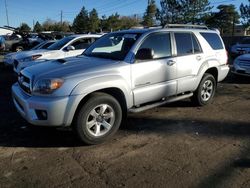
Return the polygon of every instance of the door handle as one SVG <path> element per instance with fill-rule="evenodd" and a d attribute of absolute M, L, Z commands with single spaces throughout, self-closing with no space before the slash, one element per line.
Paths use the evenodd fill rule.
<path fill-rule="evenodd" d="M 170 66 L 174 65 L 176 62 L 172 60 L 168 60 L 170 61 L 167 61 L 167 65 Z"/>
<path fill-rule="evenodd" d="M 196 56 L 196 58 L 199 62 L 202 58 L 201 56 Z"/>

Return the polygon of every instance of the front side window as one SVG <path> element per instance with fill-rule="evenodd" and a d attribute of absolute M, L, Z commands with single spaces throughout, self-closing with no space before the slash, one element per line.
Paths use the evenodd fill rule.
<path fill-rule="evenodd" d="M 56 42 L 47 48 L 49 50 L 59 50 L 69 42 L 75 38 L 76 37 L 74 37 L 68 36 L 70 37 L 66 37 Z"/>
<path fill-rule="evenodd" d="M 90 38 L 83 38 L 85 39 L 80 39 L 76 41 L 74 41 L 71 45 L 75 47 L 76 50 L 85 49 L 90 46 L 91 42 L 92 44 L 92 39 Z"/>
<path fill-rule="evenodd" d="M 101 58 L 117 60 L 124 60 L 127 54 L 139 37 L 141 35 L 138 33 L 110 33 L 112 34 L 105 35 L 98 40 L 86 50 L 83 54 L 83 55 L 88 56 Z"/>
<path fill-rule="evenodd" d="M 156 59 L 163 58 L 171 56 L 171 49 L 170 34 L 168 33 L 154 33 L 156 34 L 152 34 L 145 39 L 139 49 L 139 50 L 141 49 L 148 48 L 153 50 L 154 54 L 153 59 Z"/>

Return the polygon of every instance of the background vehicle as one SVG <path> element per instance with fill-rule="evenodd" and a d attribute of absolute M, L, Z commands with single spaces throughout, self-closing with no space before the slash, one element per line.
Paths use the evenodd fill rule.
<path fill-rule="evenodd" d="M 247 37 L 243 39 L 243 40 L 232 46 L 230 52 L 231 52 L 231 56 L 234 58 L 238 56 L 243 54 L 250 53 L 250 37 Z"/>
<path fill-rule="evenodd" d="M 117 131 L 126 112 L 138 112 L 176 101 L 191 97 L 193 102 L 202 106 L 211 102 L 215 93 L 217 82 L 221 81 L 227 76 L 229 69 L 227 62 L 227 54 L 222 40 L 216 31 L 205 29 L 197 29 L 192 27 L 191 29 L 183 28 L 148 29 L 123 31 L 107 34 L 95 42 L 84 52 L 84 56 L 70 59 L 53 61 L 25 68 L 19 75 L 18 82 L 12 86 L 13 100 L 18 112 L 29 122 L 35 125 L 58 126 L 68 126 L 72 125 L 78 136 L 82 141 L 88 144 L 97 144 L 106 140 Z"/>
<path fill-rule="evenodd" d="M 101 37 L 101 35 L 93 34 L 85 34 L 81 35 L 72 35 L 64 38 L 51 45 L 51 46 L 46 49 L 37 50 L 35 51 L 31 51 L 28 53 L 23 54 L 19 54 L 15 57 L 13 65 L 14 67 L 14 71 L 18 73 L 20 70 L 30 65 L 33 65 L 33 63 L 40 63 L 49 60 L 53 59 L 57 59 L 71 57 L 79 55 L 92 43 L 100 37 Z"/>
<path fill-rule="evenodd" d="M 232 69 L 232 73 L 237 74 L 235 75 L 250 76 L 250 54 L 243 54 L 245 55 L 238 56 L 234 61 Z"/>
<path fill-rule="evenodd" d="M 0 36 L 0 51 L 4 51 L 5 49 L 5 41 L 4 37 Z"/>
<path fill-rule="evenodd" d="M 13 63 L 16 58 L 16 56 L 21 55 L 25 56 L 25 54 L 30 53 L 30 51 L 42 49 L 47 49 L 48 47 L 56 42 L 55 40 L 48 40 L 50 41 L 46 41 L 42 42 L 31 49 L 32 50 L 26 51 L 16 52 L 8 53 L 8 54 L 4 56 L 4 60 L 3 61 L 6 67 L 7 66 L 13 66 Z"/>

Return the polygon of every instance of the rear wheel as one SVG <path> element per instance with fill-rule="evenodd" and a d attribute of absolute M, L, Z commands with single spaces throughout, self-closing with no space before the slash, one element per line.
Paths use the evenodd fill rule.
<path fill-rule="evenodd" d="M 78 114 L 75 121 L 74 125 L 74 129 L 80 140 L 87 144 L 98 144 L 103 142 L 113 135 L 118 130 L 121 123 L 122 117 L 122 110 L 120 105 L 118 101 L 112 96 L 105 93 L 95 93 L 90 96 L 88 101 L 83 105 Z"/>
<path fill-rule="evenodd" d="M 216 88 L 216 83 L 215 79 L 212 74 L 205 73 L 199 85 L 192 98 L 192 101 L 197 105 L 202 106 L 210 103 L 212 100 L 214 96 Z"/>

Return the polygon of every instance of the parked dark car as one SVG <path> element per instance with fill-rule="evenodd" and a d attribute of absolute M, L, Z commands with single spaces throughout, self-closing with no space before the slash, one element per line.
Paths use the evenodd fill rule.
<path fill-rule="evenodd" d="M 231 47 L 230 52 L 231 52 L 231 56 L 234 58 L 238 56 L 243 54 L 250 53 L 250 37 L 245 37 L 245 38 Z"/>

